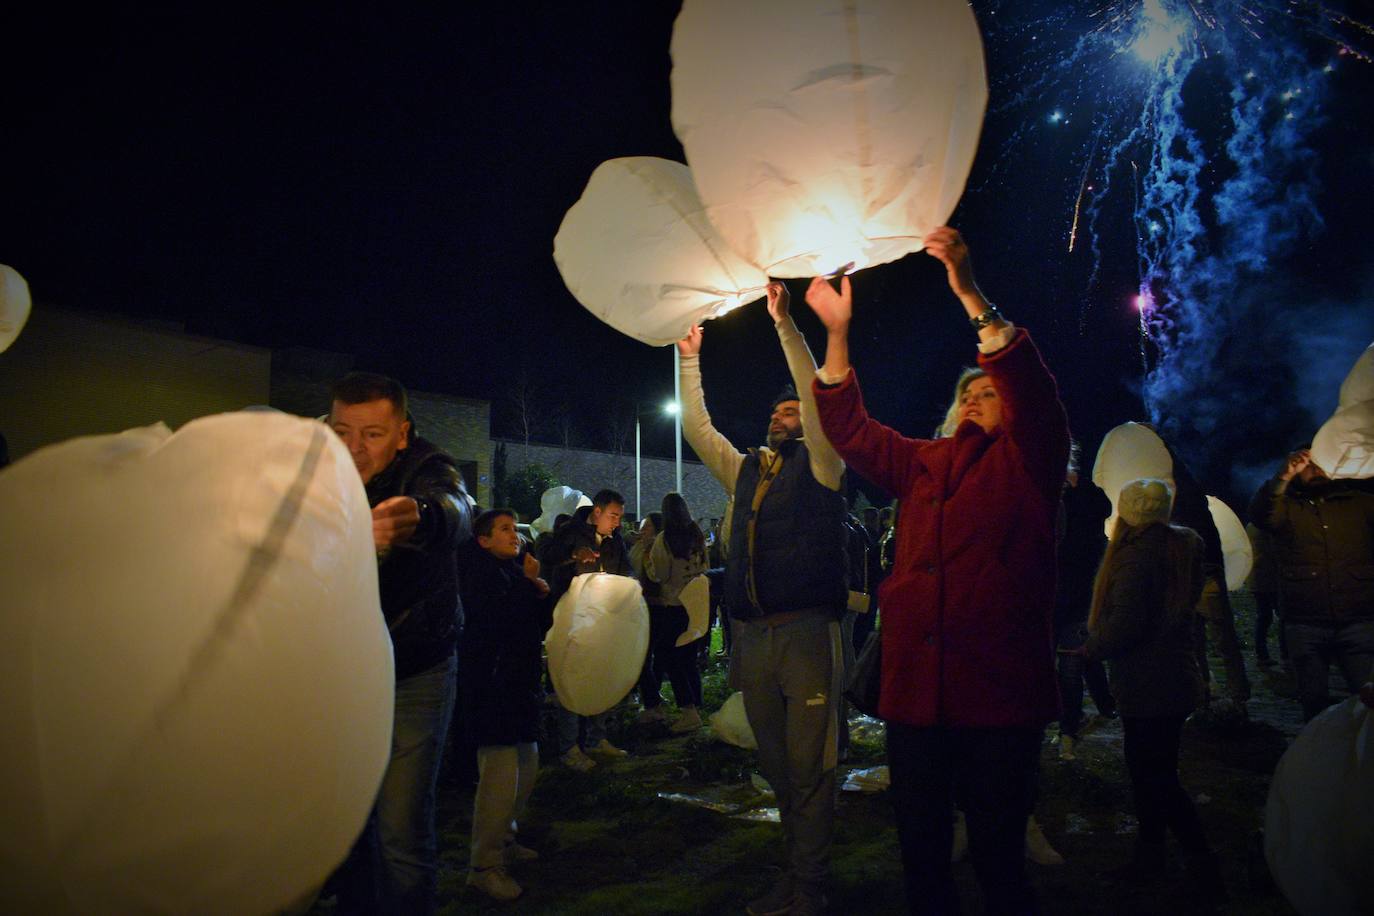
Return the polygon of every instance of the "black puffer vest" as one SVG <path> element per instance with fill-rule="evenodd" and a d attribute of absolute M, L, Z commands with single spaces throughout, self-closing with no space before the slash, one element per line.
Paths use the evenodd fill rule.
<path fill-rule="evenodd" d="M 779 473 L 771 483 L 755 518 L 752 506 L 761 471 L 759 455 L 753 450 L 744 460 L 736 483 L 730 542 L 726 559 L 725 603 L 732 618 L 748 619 L 785 611 L 817 609 L 840 615 L 846 605 L 845 502 L 841 493 L 826 488 L 811 473 L 808 450 L 802 440 L 789 440 L 778 447 L 784 461 Z M 749 522 L 755 519 L 754 552 L 752 563 L 754 597 L 750 596 Z"/>

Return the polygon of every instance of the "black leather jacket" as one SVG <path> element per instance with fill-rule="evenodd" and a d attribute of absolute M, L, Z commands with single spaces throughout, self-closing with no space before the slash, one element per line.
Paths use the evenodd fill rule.
<path fill-rule="evenodd" d="M 412 537 L 377 558 L 381 604 L 394 647 L 396 675 L 398 682 L 443 662 L 454 651 L 464 620 L 458 590 L 455 549 L 471 537 L 472 521 L 471 509 L 460 473 L 453 459 L 430 442 L 415 436 L 407 449 L 400 451 L 390 465 L 368 483 L 365 490 L 371 507 L 395 496 L 411 496 L 420 506 L 420 524 Z"/>

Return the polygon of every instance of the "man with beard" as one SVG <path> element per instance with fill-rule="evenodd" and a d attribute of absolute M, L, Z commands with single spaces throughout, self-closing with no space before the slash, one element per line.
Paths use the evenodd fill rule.
<path fill-rule="evenodd" d="M 823 909 L 834 809 L 840 640 L 838 622 L 847 604 L 846 503 L 841 492 L 843 464 L 822 433 L 811 388 L 816 363 L 789 313 L 789 297 L 784 284 L 769 283 L 768 302 L 795 387 L 786 390 L 773 402 L 765 446 L 741 453 L 712 425 L 704 403 L 699 364 L 702 330 L 697 326 L 680 343 L 684 436 L 734 501 L 727 549 L 724 604 L 734 626 L 730 684 L 742 690 L 747 714 L 759 745 L 759 768 L 776 793 L 787 850 L 788 870 L 768 893 L 747 905 L 752 915 L 820 913 Z"/>
<path fill-rule="evenodd" d="M 1257 527 L 1272 534 L 1273 550 L 1279 570 L 1280 613 L 1305 719 L 1310 720 L 1332 703 L 1327 690 L 1330 661 L 1337 661 L 1350 693 L 1357 694 L 1374 667 L 1374 494 L 1347 480 L 1333 481 L 1312 460 L 1308 445 L 1290 453 L 1280 473 L 1261 487 L 1252 501 L 1250 515 Z"/>

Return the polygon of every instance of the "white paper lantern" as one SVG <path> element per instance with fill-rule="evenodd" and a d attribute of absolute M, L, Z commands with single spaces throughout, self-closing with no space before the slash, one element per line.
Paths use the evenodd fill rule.
<path fill-rule="evenodd" d="M 596 715 L 607 710 L 624 698 L 639 679 L 649 644 L 649 618 L 639 582 L 633 578 L 603 573 L 589 573 L 576 576 L 555 608 L 552 626 L 545 638 L 549 672 L 561 706 L 580 715 Z"/>
<path fill-rule="evenodd" d="M 988 92 L 978 23 L 966 0 L 685 0 L 672 35 L 672 119 L 711 222 L 735 251 L 773 277 L 806 277 L 834 271 L 852 260 L 858 269 L 895 260 L 922 248 L 925 234 L 947 221 L 963 191 L 977 147 Z"/>
<path fill-rule="evenodd" d="M 581 505 L 590 505 L 592 501 L 580 491 L 566 486 L 556 486 L 545 490 L 541 497 L 541 515 L 530 524 L 536 535 L 551 532 L 559 515 L 572 515 Z"/>
<path fill-rule="evenodd" d="M 17 271 L 6 265 L 0 263 L 0 354 L 8 349 L 23 329 L 31 310 L 31 296 L 27 282 Z"/>
<path fill-rule="evenodd" d="M 704 636 L 709 630 L 709 612 L 710 604 L 709 581 L 705 575 L 698 575 L 688 582 L 680 594 L 680 602 L 687 612 L 689 618 L 687 628 L 678 638 L 675 645 L 681 647 L 689 644 Z"/>
<path fill-rule="evenodd" d="M 1219 533 L 1224 559 L 1225 575 L 1229 590 L 1236 591 L 1243 587 L 1253 565 L 1254 551 L 1248 534 L 1236 513 L 1218 497 L 1208 495 L 1207 500 L 1209 511 Z"/>
<path fill-rule="evenodd" d="M 161 424 L 116 435 L 79 438 L 40 450 L 0 473 L 0 698 L 0 734 L 5 735 L 0 795 L 0 913 L 275 913 L 309 895 L 344 857 L 365 821 L 389 758 L 394 680 L 391 645 L 380 610 L 370 514 L 361 482 L 346 449 L 323 424 L 283 414 L 255 411 L 202 418 L 173 435 Z"/>
<path fill-rule="evenodd" d="M 687 165 L 653 157 L 629 157 L 603 162 L 594 172 L 580 200 L 567 212 L 555 240 L 554 258 L 570 291 L 585 308 L 617 330 L 653 346 L 668 345 L 686 336 L 690 328 L 764 295 L 768 277 L 732 251 L 707 219 Z"/>
<path fill-rule="evenodd" d="M 1106 434 L 1099 448 L 1092 471 L 1092 480 L 1109 498 L 1113 510 L 1105 525 L 1106 534 L 1110 538 L 1117 516 L 1117 503 L 1122 489 L 1129 483 L 1138 479 L 1163 479 L 1173 484 L 1173 461 L 1162 439 L 1151 429 L 1139 423 L 1127 422 L 1114 428 Z"/>
<path fill-rule="evenodd" d="M 710 717 L 709 724 L 712 732 L 725 742 L 748 750 L 757 750 L 758 744 L 745 710 L 744 700 L 742 692 L 736 692 L 730 696 L 718 711 Z"/>
<path fill-rule="evenodd" d="M 1374 401 L 1374 344 L 1371 344 L 1359 357 L 1344 381 L 1339 392 L 1339 405 L 1343 407 L 1365 402 Z"/>
<path fill-rule="evenodd" d="M 1374 399 L 1341 407 L 1319 430 L 1313 440 L 1311 452 L 1313 461 L 1333 479 L 1374 477 Z"/>
<path fill-rule="evenodd" d="M 1264 827 L 1265 856 L 1272 876 L 1291 904 L 1305 916 L 1366 913 L 1374 896 L 1374 774 L 1374 713 L 1357 697 L 1353 697 L 1322 712 L 1307 725 L 1280 759 L 1270 784 Z"/>

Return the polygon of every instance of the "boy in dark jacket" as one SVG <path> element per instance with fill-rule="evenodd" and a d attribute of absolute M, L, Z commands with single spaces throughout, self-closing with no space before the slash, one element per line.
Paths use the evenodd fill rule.
<path fill-rule="evenodd" d="M 543 698 L 541 679 L 543 637 L 552 623 L 549 587 L 539 576 L 538 564 L 530 554 L 520 563 L 521 544 L 513 511 L 497 508 L 480 514 L 474 527 L 475 539 L 459 551 L 461 592 L 467 619 L 462 649 L 462 719 L 477 750 L 479 781 L 475 798 L 468 883 L 499 900 L 514 900 L 523 890 L 506 872 L 506 865 L 536 859 L 538 854 L 515 841 L 516 822 L 530 795 L 538 773 L 537 731 Z"/>

